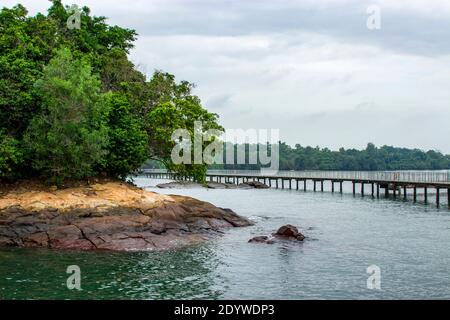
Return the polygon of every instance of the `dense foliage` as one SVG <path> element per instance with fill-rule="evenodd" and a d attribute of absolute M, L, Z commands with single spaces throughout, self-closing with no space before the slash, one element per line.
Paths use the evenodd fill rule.
<path fill-rule="evenodd" d="M 339 151 L 333 151 L 327 148 L 311 147 L 303 147 L 297 144 L 294 148 L 284 143 L 280 143 L 279 153 L 280 161 L 279 166 L 281 170 L 341 170 L 364 171 L 381 170 L 379 171 L 392 170 L 446 170 L 450 169 L 450 155 L 445 155 L 436 151 L 424 151 L 417 149 L 411 149 L 388 146 L 377 147 L 370 142 L 364 150 L 348 149 L 341 148 Z M 234 165 L 227 164 L 223 165 L 217 165 L 213 168 L 240 169 L 246 169 L 251 170 L 260 168 L 259 164 L 248 164 Z M 247 144 L 246 149 L 248 153 L 251 150 Z"/>
<path fill-rule="evenodd" d="M 177 83 L 173 75 L 158 71 L 148 80 L 127 58 L 136 36 L 136 31 L 106 24 L 106 17 L 91 16 L 89 8 L 82 7 L 80 29 L 67 28 L 67 22 L 72 13 L 58 0 L 53 0 L 47 15 L 39 14 L 31 18 L 22 5 L 1 9 L 0 14 L 0 179 L 13 181 L 22 178 L 39 177 L 60 184 L 67 180 L 82 179 L 101 174 L 123 178 L 138 168 L 148 159 L 156 159 L 165 163 L 168 168 L 200 180 L 204 179 L 205 165 L 170 165 L 170 150 L 174 145 L 170 130 L 182 128 L 192 131 L 194 120 L 206 120 L 206 128 L 221 128 L 217 123 L 217 115 L 207 112 L 201 105 L 200 99 L 191 93 L 193 85 L 185 81 Z"/>

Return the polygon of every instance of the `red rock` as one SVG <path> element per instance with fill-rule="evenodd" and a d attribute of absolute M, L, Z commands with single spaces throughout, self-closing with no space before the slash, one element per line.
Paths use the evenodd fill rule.
<path fill-rule="evenodd" d="M 212 232 L 227 228 L 250 226 L 251 222 L 228 209 L 219 208 L 209 203 L 182 196 L 167 196 L 145 191 L 122 183 L 110 183 L 82 188 L 80 187 L 54 191 L 50 193 L 33 191 L 7 194 L 0 198 L 0 246 L 48 247 L 58 249 L 101 250 L 166 250 L 199 243 L 208 239 Z M 39 203 L 38 211 L 35 203 Z"/>
<path fill-rule="evenodd" d="M 279 228 L 275 234 L 275 236 L 283 237 L 288 238 L 293 238 L 300 241 L 302 241 L 306 238 L 300 232 L 299 234 L 298 228 L 292 225 L 288 224 Z"/>

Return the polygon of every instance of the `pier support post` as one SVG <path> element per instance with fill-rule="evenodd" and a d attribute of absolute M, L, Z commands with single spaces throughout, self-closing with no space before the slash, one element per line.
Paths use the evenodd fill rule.
<path fill-rule="evenodd" d="M 276 189 L 280 188 L 278 186 L 278 178 L 276 178 L 275 182 L 276 180 Z"/>
<path fill-rule="evenodd" d="M 356 184 L 353 180 L 352 184 L 353 182 L 353 195 L 356 195 Z"/>
<path fill-rule="evenodd" d="M 440 205 L 440 188 L 438 187 L 436 187 L 436 205 L 438 209 Z"/>
<path fill-rule="evenodd" d="M 426 187 L 424 187 L 424 199 L 426 205 L 428 202 L 428 188 Z"/>
<path fill-rule="evenodd" d="M 300 180 L 296 179 L 296 190 L 299 190 L 299 181 Z"/>
<path fill-rule="evenodd" d="M 406 184 L 403 188 L 404 201 L 405 200 L 407 199 L 407 189 Z"/>
<path fill-rule="evenodd" d="M 376 184 L 377 192 L 377 198 L 380 198 L 380 187 L 379 183 Z"/>
<path fill-rule="evenodd" d="M 325 181 L 321 180 L 321 192 L 325 191 L 324 190 L 324 182 Z"/>
<path fill-rule="evenodd" d="M 304 182 L 304 190 L 306 193 L 307 189 L 307 180 L 306 179 L 302 182 Z"/>
<path fill-rule="evenodd" d="M 393 195 L 395 199 L 397 196 L 397 187 L 395 184 L 393 187 Z"/>
<path fill-rule="evenodd" d="M 292 179 L 289 179 L 289 187 L 290 191 L 292 188 L 292 184 L 290 183 L 292 183 Z"/>
<path fill-rule="evenodd" d="M 335 191 L 335 189 L 334 182 L 335 181 L 331 180 L 331 186 L 332 188 L 331 189 L 333 194 Z"/>
<path fill-rule="evenodd" d="M 361 184 L 361 194 L 364 198 L 365 193 L 364 186 L 365 188 L 365 184 L 363 181 Z"/>
<path fill-rule="evenodd" d="M 316 180 L 313 180 L 314 185 L 314 189 L 313 189 L 315 193 L 316 191 Z"/>
<path fill-rule="evenodd" d="M 373 181 L 371 184 L 371 193 L 372 199 L 374 197 L 375 191 L 374 186 L 375 188 Z"/>
<path fill-rule="evenodd" d="M 282 189 L 284 189 L 284 179 L 281 179 Z"/>
<path fill-rule="evenodd" d="M 414 186 L 413 191 L 413 201 L 416 202 L 417 200 L 417 188 L 418 187 Z"/>
<path fill-rule="evenodd" d="M 343 181 L 340 181 L 340 192 L 342 195 L 343 191 Z"/>

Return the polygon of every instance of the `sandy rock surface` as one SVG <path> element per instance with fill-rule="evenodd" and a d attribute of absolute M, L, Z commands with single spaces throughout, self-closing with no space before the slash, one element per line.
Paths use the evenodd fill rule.
<path fill-rule="evenodd" d="M 119 250 L 164 250 L 173 249 L 202 242 L 217 234 L 222 229 L 249 226 L 251 222 L 228 209 L 219 208 L 209 203 L 182 196 L 163 195 L 146 191 L 123 182 L 108 182 L 63 189 L 49 188 L 19 188 L 10 190 L 0 195 L 0 246 L 44 247 L 60 249 L 76 249 L 89 250 L 96 249 Z"/>

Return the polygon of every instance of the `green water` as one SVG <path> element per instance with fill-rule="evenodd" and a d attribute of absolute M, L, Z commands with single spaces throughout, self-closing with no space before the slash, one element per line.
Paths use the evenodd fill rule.
<path fill-rule="evenodd" d="M 6 248 L 0 249 L 0 299 L 306 299 L 450 299 L 450 211 L 444 207 L 440 209 L 397 199 L 373 199 L 369 197 L 352 196 L 350 187 L 349 194 L 316 193 L 291 190 L 223 190 L 190 189 L 182 190 L 157 190 L 158 192 L 184 194 L 208 201 L 222 207 L 230 208 L 254 221 L 254 226 L 229 230 L 206 244 L 170 252 L 86 252 Z M 280 226 L 289 223 L 297 225 L 307 238 L 303 243 L 288 243 L 269 245 L 248 243 L 248 239 L 257 235 L 268 235 Z M 78 265 L 81 271 L 81 291 L 67 289 L 67 266 Z M 367 267 L 377 265 L 381 271 L 381 290 L 367 289 Z M 142 186 L 152 185 L 155 181 L 143 179 L 135 181 Z"/>
<path fill-rule="evenodd" d="M 0 298 L 5 299 L 141 299 L 171 299 L 175 298 L 198 299 L 213 299 L 221 296 L 210 287 L 211 279 L 211 270 L 215 266 L 207 259 L 211 252 L 207 245 L 183 250 L 159 253 L 138 253 L 54 251 L 42 249 L 7 249 L 0 250 L 1 272 L 2 278 L 0 282 Z M 69 265 L 79 265 L 81 272 L 81 291 L 68 289 L 66 282 L 69 276 L 66 272 Z"/>

